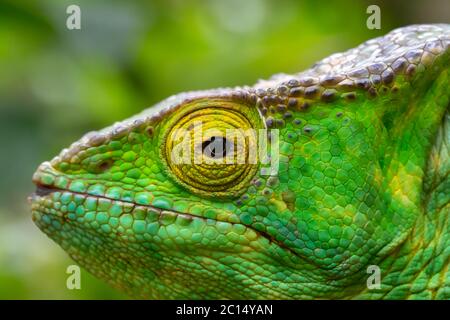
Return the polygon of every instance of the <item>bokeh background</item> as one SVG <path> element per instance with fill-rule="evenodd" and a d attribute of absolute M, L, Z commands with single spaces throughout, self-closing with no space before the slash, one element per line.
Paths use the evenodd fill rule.
<path fill-rule="evenodd" d="M 72 262 L 61 249 L 37 229 L 32 222 L 26 198 L 34 190 L 30 177 L 39 163 L 52 157 L 87 131 L 98 129 L 129 116 L 172 94 L 182 91 L 249 84 L 278 72 L 293 73 L 307 68 L 316 61 L 332 53 L 348 49 L 370 38 L 381 35 L 396 27 L 414 23 L 450 22 L 450 0 L 398 1 L 361 1 L 228 0 L 190 1 L 182 0 L 148 1 L 77 1 L 51 0 L 31 1 L 1 0 L 0 6 L 0 299 L 113 299 L 126 297 L 82 271 L 81 290 L 66 290 L 66 269 Z M 66 7 L 74 3 L 81 7 L 81 30 L 67 30 L 66 25 Z M 381 7 L 381 30 L 368 30 L 366 9 L 372 3 Z"/>

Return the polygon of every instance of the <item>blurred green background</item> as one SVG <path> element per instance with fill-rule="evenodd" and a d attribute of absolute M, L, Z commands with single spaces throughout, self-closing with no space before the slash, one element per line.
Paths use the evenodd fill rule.
<path fill-rule="evenodd" d="M 112 299 L 125 297 L 83 271 L 80 290 L 66 290 L 66 269 L 72 262 L 61 249 L 36 228 L 31 220 L 26 198 L 33 190 L 31 175 L 39 163 L 52 157 L 87 131 L 98 129 L 129 116 L 172 94 L 182 91 L 249 84 L 278 72 L 293 73 L 307 68 L 316 61 L 332 53 L 348 49 L 368 39 L 385 33 L 396 27 L 414 23 L 450 22 L 450 2 L 446 0 L 400 1 L 271 1 L 267 0 L 153 1 L 65 1 L 58 0 L 34 1 L 1 0 L 0 6 L 0 299 Z M 81 30 L 67 30 L 66 25 L 66 7 L 74 3 L 81 7 Z M 381 30 L 368 30 L 366 9 L 372 3 L 381 7 Z"/>

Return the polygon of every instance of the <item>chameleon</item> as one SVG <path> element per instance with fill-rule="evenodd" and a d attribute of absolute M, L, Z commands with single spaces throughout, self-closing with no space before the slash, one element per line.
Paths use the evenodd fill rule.
<path fill-rule="evenodd" d="M 51 160 L 41 163 L 32 178 L 37 190 L 29 197 L 33 221 L 44 233 L 62 247 L 75 262 L 97 277 L 132 297 L 150 299 L 450 299 L 449 253 L 450 149 L 450 24 L 406 25 L 345 52 L 334 54 L 320 61 L 307 70 L 296 74 L 277 74 L 252 86 L 213 89 L 176 94 L 130 118 L 98 131 L 89 132 Z M 256 147 L 254 135 L 246 135 L 237 143 L 226 134 L 229 130 L 259 132 L 267 143 L 254 161 L 234 161 L 239 157 L 246 160 Z M 176 149 L 186 137 L 188 161 L 179 161 Z M 231 158 L 230 164 L 217 160 Z"/>

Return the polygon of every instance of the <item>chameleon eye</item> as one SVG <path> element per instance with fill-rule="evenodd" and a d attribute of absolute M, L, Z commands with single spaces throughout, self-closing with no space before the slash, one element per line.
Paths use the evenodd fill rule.
<path fill-rule="evenodd" d="M 217 196 L 232 197 L 241 193 L 255 174 L 258 166 L 256 141 L 258 130 L 262 126 L 259 114 L 255 108 L 239 105 L 229 102 L 226 104 L 212 105 L 197 107 L 185 106 L 182 114 L 176 115 L 169 121 L 163 145 L 163 159 L 167 165 L 169 174 L 175 181 L 191 191 L 206 196 Z M 243 108 L 249 111 L 244 113 Z"/>
<path fill-rule="evenodd" d="M 234 148 L 233 144 L 224 137 L 217 136 L 213 136 L 207 140 L 202 143 L 202 150 L 204 155 L 211 158 L 217 159 L 227 157 L 230 153 L 234 152 Z"/>

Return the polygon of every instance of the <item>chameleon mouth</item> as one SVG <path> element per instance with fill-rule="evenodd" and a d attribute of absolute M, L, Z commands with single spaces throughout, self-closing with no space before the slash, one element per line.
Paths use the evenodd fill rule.
<path fill-rule="evenodd" d="M 62 188 L 52 185 L 45 185 L 37 179 L 33 181 L 36 186 L 35 192 L 31 194 L 28 200 L 30 202 L 33 214 L 33 221 L 40 220 L 43 215 L 55 215 L 61 218 L 70 220 L 70 214 L 61 212 L 59 207 L 55 208 L 55 202 L 54 197 L 60 198 L 62 194 L 71 194 L 71 200 L 77 195 L 85 201 L 90 198 L 100 200 L 102 199 L 112 205 L 114 204 L 123 207 L 131 208 L 127 213 L 133 214 L 135 210 L 140 208 L 144 210 L 149 219 L 162 225 L 173 224 L 177 224 L 181 228 L 185 228 L 196 221 L 202 224 L 211 222 L 211 220 L 224 225 L 241 225 L 247 230 L 255 233 L 257 238 L 261 237 L 267 239 L 270 244 L 282 249 L 290 252 L 297 258 L 298 254 L 290 248 L 265 232 L 255 229 L 250 226 L 237 222 L 222 220 L 211 219 L 203 216 L 194 215 L 189 213 L 181 212 L 171 209 L 164 209 L 149 205 L 138 204 L 134 202 L 121 199 L 113 199 L 106 196 L 90 194 L 85 192 L 78 192 Z M 125 212 L 115 216 L 119 219 Z"/>
<path fill-rule="evenodd" d="M 246 232 L 252 232 L 256 234 L 256 238 L 265 238 L 270 244 L 282 249 L 291 253 L 293 257 L 300 257 L 297 252 L 265 231 L 255 229 L 250 225 L 244 224 L 240 222 L 226 219 L 215 219 L 189 213 L 179 211 L 172 209 L 159 208 L 150 204 L 140 204 L 133 201 L 122 199 L 115 199 L 102 194 L 94 194 L 87 192 L 81 192 L 57 186 L 52 182 L 58 178 L 49 162 L 44 162 L 37 170 L 34 175 L 32 180 L 36 187 L 35 192 L 31 194 L 28 199 L 33 213 L 32 217 L 34 221 L 41 219 L 41 216 L 50 215 L 59 217 L 69 221 L 73 218 L 75 222 L 79 219 L 67 211 L 76 198 L 87 206 L 87 201 L 94 199 L 98 202 L 106 203 L 110 206 L 114 206 L 124 208 L 121 212 L 116 214 L 114 218 L 119 218 L 125 214 L 133 214 L 137 210 L 145 214 L 148 223 L 152 223 L 156 222 L 161 225 L 177 224 L 182 230 L 192 224 L 214 224 L 219 223 L 230 226 L 239 225 L 245 228 Z M 50 181 L 43 176 L 46 176 L 54 176 Z M 98 208 L 91 208 L 90 210 L 98 213 Z M 62 206 L 55 206 L 57 202 L 61 202 Z M 66 202 L 61 198 L 68 195 Z M 67 210 L 60 210 L 63 205 Z"/>
<path fill-rule="evenodd" d="M 115 199 L 102 195 L 97 195 L 84 192 L 78 192 L 68 189 L 60 188 L 53 185 L 45 185 L 39 180 L 33 181 L 36 186 L 36 190 L 27 198 L 33 210 L 42 210 L 44 206 L 52 206 L 54 201 L 52 198 L 56 195 L 67 194 L 74 196 L 78 196 L 85 200 L 89 199 L 104 200 L 112 205 L 115 204 L 124 207 L 128 207 L 132 209 L 127 213 L 131 213 L 136 209 L 144 209 L 148 214 L 153 215 L 153 218 L 160 222 L 166 220 L 174 220 L 178 218 L 182 219 L 186 225 L 195 220 L 212 220 L 205 217 L 179 211 L 172 209 L 164 209 L 152 205 L 135 203 L 135 202 L 122 199 Z M 233 222 L 218 220 L 214 221 L 233 224 Z M 51 214 L 51 212 L 44 210 L 44 214 Z M 118 217 L 126 213 L 122 212 Z M 63 216 L 67 216 L 66 212 Z M 253 229 L 248 227 L 246 228 Z"/>
<path fill-rule="evenodd" d="M 32 194 L 40 197 L 44 197 L 54 192 L 61 191 L 65 191 L 57 188 L 42 185 L 38 184 L 34 193 Z"/>
<path fill-rule="evenodd" d="M 50 196 L 55 193 L 63 193 L 81 196 L 84 198 L 89 198 L 102 199 L 107 201 L 111 203 L 117 203 L 121 204 L 130 205 L 134 207 L 143 207 L 157 212 L 162 215 L 169 213 L 173 215 L 181 215 L 185 217 L 204 219 L 202 218 L 204 217 L 192 215 L 188 213 L 181 212 L 170 209 L 171 210 L 162 209 L 154 206 L 137 204 L 133 202 L 119 199 L 115 199 L 100 195 L 95 195 L 83 192 L 76 192 L 71 190 L 59 188 L 55 186 L 49 185 L 44 185 L 36 181 L 36 190 L 32 193 L 28 199 L 30 203 L 42 201 Z"/>
<path fill-rule="evenodd" d="M 35 182 L 36 186 L 36 188 L 34 192 L 29 195 L 27 199 L 29 204 L 33 205 L 32 204 L 40 199 L 44 198 L 50 195 L 55 192 L 63 192 L 66 190 L 62 190 L 55 187 L 42 185 L 42 184 Z"/>

